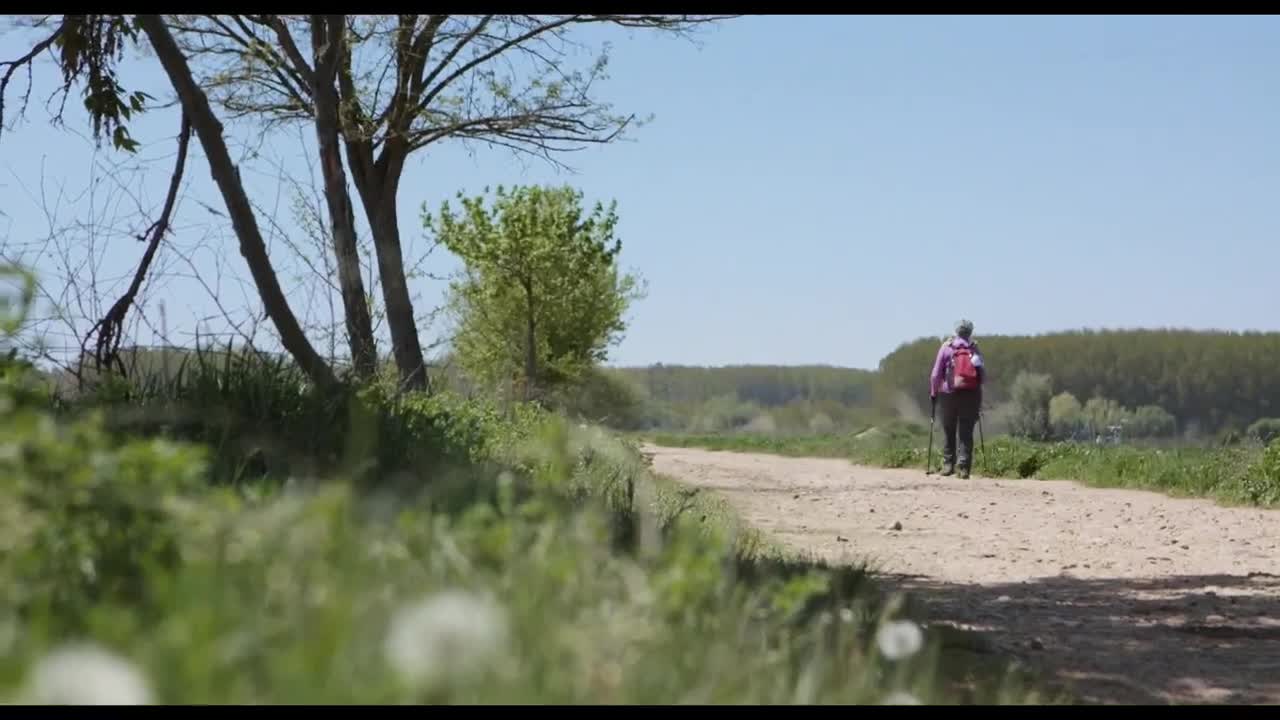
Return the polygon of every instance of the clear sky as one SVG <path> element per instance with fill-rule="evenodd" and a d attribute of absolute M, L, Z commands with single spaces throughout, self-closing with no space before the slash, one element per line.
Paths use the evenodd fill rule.
<path fill-rule="evenodd" d="M 617 364 L 816 363 L 870 367 L 904 340 L 945 334 L 962 315 L 975 321 L 978 334 L 1032 333 L 1083 327 L 1177 327 L 1280 330 L 1280 19 L 1272 17 L 1011 17 L 760 16 L 731 21 L 700 36 L 700 45 L 638 33 L 616 36 L 605 97 L 622 110 L 657 116 L 630 141 L 573 155 L 576 176 L 513 160 L 507 151 L 481 151 L 473 158 L 454 145 L 414 157 L 402 187 L 402 223 L 407 240 L 417 236 L 417 207 L 500 183 L 572 182 L 590 199 L 618 200 L 625 262 L 648 280 L 648 297 L 633 308 L 630 330 L 610 360 Z M 69 186 L 87 183 L 88 146 L 68 131 L 45 127 L 43 108 L 33 107 L 26 124 L 0 138 L 0 237 L 25 241 L 49 232 L 35 198 L 43 161 L 48 185 L 61 175 Z M 178 278 L 165 287 L 170 328 L 215 311 L 200 286 Z M 177 116 L 158 112 L 134 130 L 152 157 L 169 157 Z M 216 221 L 190 198 L 221 207 L 198 153 L 183 211 L 190 223 Z M 119 240 L 111 261 L 124 273 L 141 253 L 141 243 Z M 420 313 L 439 303 L 443 284 L 425 279 L 416 285 Z M 229 234 L 203 229 L 220 238 L 228 269 L 248 277 Z M 159 203 L 170 170 L 160 161 L 148 183 L 149 203 Z M 269 203 L 275 187 L 259 173 L 254 197 Z M 138 61 L 136 75 L 160 82 L 152 61 Z M 0 36 L 2 55 L 17 55 L 17 43 Z M 435 257 L 430 271 L 447 274 L 453 263 Z M 264 153 L 289 146 L 284 136 L 270 140 Z M 224 290 L 223 302 L 235 304 L 245 295 Z"/>

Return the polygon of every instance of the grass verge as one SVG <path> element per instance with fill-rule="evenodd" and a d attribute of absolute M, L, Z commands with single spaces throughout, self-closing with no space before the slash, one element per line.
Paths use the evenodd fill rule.
<path fill-rule="evenodd" d="M 705 704 L 1035 702 L 1041 697 L 1022 685 L 958 662 L 941 632 L 923 632 L 899 604 L 882 598 L 864 571 L 784 556 L 714 499 L 654 476 L 635 447 L 599 431 L 536 412 L 510 418 L 452 397 L 389 396 L 371 388 L 341 397 L 316 397 L 281 374 L 265 377 L 260 369 L 199 370 L 173 387 L 148 393 L 125 387 L 115 399 L 91 398 L 64 412 L 53 412 L 17 364 L 0 368 L 0 699 L 55 704 L 106 703 L 240 704 L 535 703 Z"/>

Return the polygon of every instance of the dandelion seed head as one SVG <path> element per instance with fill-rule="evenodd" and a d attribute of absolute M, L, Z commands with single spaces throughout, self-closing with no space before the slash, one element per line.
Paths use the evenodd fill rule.
<path fill-rule="evenodd" d="M 921 705 L 922 703 L 919 698 L 908 692 L 904 691 L 895 691 L 886 696 L 882 701 L 881 705 Z"/>
<path fill-rule="evenodd" d="M 148 705 L 153 703 L 151 690 L 145 678 L 132 663 L 96 645 L 74 645 L 55 650 L 40 660 L 31 672 L 23 696 L 25 702 L 44 705 Z"/>
<path fill-rule="evenodd" d="M 489 597 L 460 590 L 446 590 L 428 597 L 419 603 L 399 609 L 392 617 L 383 649 L 388 663 L 406 682 L 417 685 L 456 680 L 490 669 L 506 650 L 508 635 L 507 619 L 503 609 Z"/>
<path fill-rule="evenodd" d="M 924 640 L 922 630 L 916 623 L 909 621 L 893 621 L 882 626 L 878 632 L 876 638 L 877 645 L 882 655 L 887 659 L 894 661 L 904 659 L 913 655 L 921 649 Z"/>

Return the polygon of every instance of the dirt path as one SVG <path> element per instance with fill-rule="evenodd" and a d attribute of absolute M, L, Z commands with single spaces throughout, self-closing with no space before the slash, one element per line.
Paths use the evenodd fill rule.
<path fill-rule="evenodd" d="M 888 582 L 916 592 L 932 618 L 988 634 L 994 647 L 1068 684 L 1083 701 L 1114 703 L 1280 703 L 1280 512 L 1220 507 L 1203 500 L 1173 499 L 1151 492 L 1089 488 L 1069 482 L 939 478 L 919 471 L 864 468 L 839 460 L 793 458 L 647 446 L 656 471 L 691 485 L 721 493 L 745 520 L 791 547 L 831 560 L 870 561 Z"/>

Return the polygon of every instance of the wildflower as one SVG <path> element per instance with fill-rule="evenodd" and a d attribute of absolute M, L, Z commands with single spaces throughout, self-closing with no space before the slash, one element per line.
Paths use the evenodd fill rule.
<path fill-rule="evenodd" d="M 459 590 L 449 590 L 432 595 L 419 603 L 399 610 L 392 616 L 384 646 L 387 662 L 406 681 L 413 684 L 432 684 L 439 680 L 456 680 L 482 671 L 493 665 L 501 655 L 507 643 L 507 621 L 504 611 L 490 598 Z"/>
<path fill-rule="evenodd" d="M 881 627 L 877 634 L 876 641 L 882 655 L 893 662 L 913 655 L 920 650 L 923 644 L 923 633 L 918 625 L 910 621 L 895 621 L 887 623 Z"/>
<path fill-rule="evenodd" d="M 882 701 L 881 705 L 922 705 L 921 701 L 911 693 L 903 691 L 896 691 L 886 696 Z"/>
<path fill-rule="evenodd" d="M 47 705 L 152 705 L 152 693 L 145 678 L 130 662 L 97 646 L 91 645 L 75 645 L 56 650 L 39 661 L 29 677 L 23 700 L 27 703 Z"/>
<path fill-rule="evenodd" d="M 853 611 L 849 608 L 842 608 L 840 611 L 840 618 L 842 622 L 848 624 L 854 622 L 854 615 Z"/>

